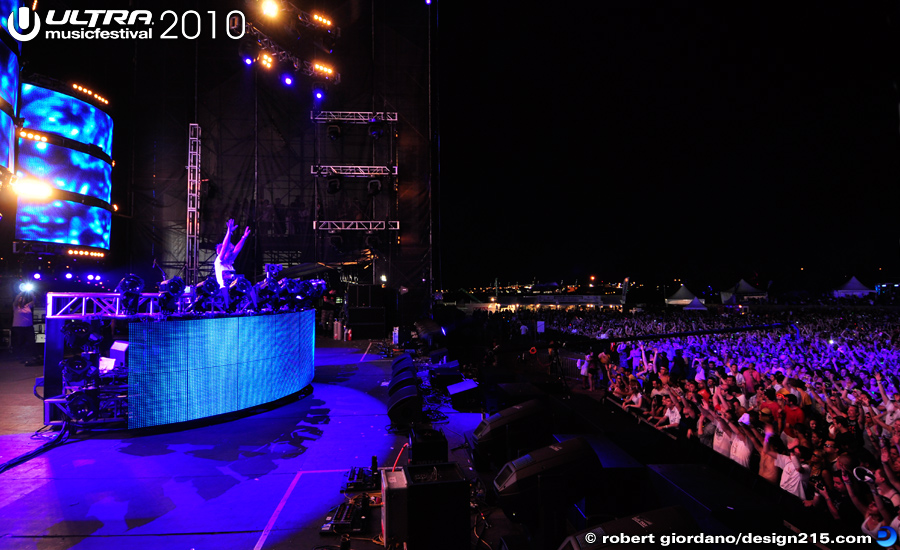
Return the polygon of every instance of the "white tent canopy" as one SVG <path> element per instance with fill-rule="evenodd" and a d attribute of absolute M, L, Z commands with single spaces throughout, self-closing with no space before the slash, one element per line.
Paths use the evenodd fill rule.
<path fill-rule="evenodd" d="M 686 306 L 690 304 L 693 300 L 697 300 L 702 304 L 703 300 L 698 300 L 694 294 L 683 285 L 674 294 L 665 300 L 666 305 L 676 305 Z"/>
<path fill-rule="evenodd" d="M 696 297 L 688 304 L 684 308 L 684 310 L 699 310 L 706 311 L 707 307 Z"/>
<path fill-rule="evenodd" d="M 867 287 L 863 284 L 854 276 L 848 281 L 838 288 L 833 291 L 835 298 L 848 297 L 863 297 L 875 292 L 875 290 Z"/>
<path fill-rule="evenodd" d="M 751 299 L 767 299 L 767 292 L 759 290 L 751 285 L 742 278 L 735 286 L 720 292 L 723 304 L 730 304 L 739 303 Z"/>

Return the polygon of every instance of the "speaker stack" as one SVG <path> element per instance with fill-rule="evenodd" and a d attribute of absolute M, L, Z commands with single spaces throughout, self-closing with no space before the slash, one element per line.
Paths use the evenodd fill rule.
<path fill-rule="evenodd" d="M 401 354 L 392 361 L 392 377 L 388 389 L 388 415 L 393 425 L 411 425 L 423 416 L 423 403 L 419 385 L 420 380 L 412 357 L 408 354 Z"/>

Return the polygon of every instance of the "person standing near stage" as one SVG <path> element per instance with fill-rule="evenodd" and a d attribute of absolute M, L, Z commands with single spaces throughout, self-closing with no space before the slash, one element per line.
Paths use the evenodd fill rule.
<path fill-rule="evenodd" d="M 233 265 L 236 258 L 240 252 L 246 240 L 250 234 L 250 227 L 246 227 L 243 236 L 236 245 L 232 245 L 231 240 L 233 233 L 238 227 L 233 218 L 226 223 L 226 233 L 222 243 L 216 245 L 216 251 L 217 255 L 214 264 L 216 278 L 220 288 L 226 287 L 228 283 L 235 275 Z"/>
<path fill-rule="evenodd" d="M 34 295 L 30 292 L 22 292 L 14 298 L 13 309 L 13 316 L 11 345 L 12 351 L 18 359 L 28 359 L 32 357 L 34 353 L 34 328 L 33 315 Z"/>

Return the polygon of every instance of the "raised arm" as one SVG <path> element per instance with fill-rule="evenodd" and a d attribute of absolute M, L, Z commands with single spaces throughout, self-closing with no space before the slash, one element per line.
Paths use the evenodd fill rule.
<path fill-rule="evenodd" d="M 241 250 L 246 240 L 250 234 L 251 231 L 249 227 L 246 227 L 243 235 L 235 247 L 234 252 L 234 257 L 237 257 Z"/>
<path fill-rule="evenodd" d="M 233 219 L 229 219 L 226 225 L 226 232 L 223 240 L 221 245 L 221 249 L 223 253 L 227 250 L 227 248 L 230 243 L 234 229 L 236 229 L 237 225 Z"/>

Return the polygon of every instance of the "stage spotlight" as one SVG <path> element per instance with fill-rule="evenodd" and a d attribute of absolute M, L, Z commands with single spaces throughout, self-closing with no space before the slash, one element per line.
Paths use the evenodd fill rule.
<path fill-rule="evenodd" d="M 371 137 L 375 140 L 379 140 L 383 136 L 384 132 L 384 123 L 380 120 L 376 119 L 372 119 L 368 126 L 368 132 Z"/>
<path fill-rule="evenodd" d="M 71 273 L 66 273 L 65 276 L 66 279 L 69 280 L 73 278 L 73 274 Z"/>
<path fill-rule="evenodd" d="M 289 86 L 293 85 L 294 80 L 292 75 L 288 73 L 286 73 L 282 75 L 282 82 L 284 85 Z"/>
<path fill-rule="evenodd" d="M 215 298 L 220 289 L 219 285 L 214 275 L 211 275 L 201 283 L 195 286 L 195 291 L 197 296 L 195 300 L 188 309 L 188 311 L 207 311 L 211 310 L 214 304 Z"/>
<path fill-rule="evenodd" d="M 91 327 L 88 322 L 80 320 L 70 320 L 65 322 L 61 330 L 64 337 L 65 344 L 72 349 L 81 350 L 91 339 Z"/>
<path fill-rule="evenodd" d="M 274 311 L 280 308 L 281 302 L 280 298 L 282 294 L 282 285 L 275 278 L 267 278 L 253 286 L 256 298 L 256 305 L 257 311 L 261 310 L 267 307 Z"/>
<path fill-rule="evenodd" d="M 160 309 L 164 312 L 172 313 L 176 311 L 178 306 L 178 300 L 183 293 L 186 285 L 183 278 L 176 276 L 171 279 L 163 281 L 159 284 L 159 299 Z"/>
<path fill-rule="evenodd" d="M 126 315 L 135 315 L 138 309 L 142 292 L 144 288 L 144 281 L 138 276 L 134 274 L 128 274 L 120 281 L 115 290 L 120 296 L 122 309 Z"/>
<path fill-rule="evenodd" d="M 264 0 L 261 5 L 261 10 L 264 15 L 271 18 L 277 17 L 281 9 L 280 5 L 274 0 Z"/>
<path fill-rule="evenodd" d="M 378 179 L 372 179 L 368 181 L 367 187 L 368 195 L 373 196 L 377 195 L 381 192 L 382 186 L 382 182 Z"/>
<path fill-rule="evenodd" d="M 96 396 L 96 391 L 79 391 L 66 396 L 67 406 L 70 416 L 77 421 L 83 422 L 92 420 L 99 415 L 99 400 Z"/>
<path fill-rule="evenodd" d="M 34 291 L 35 287 L 34 283 L 28 282 L 22 282 L 24 283 L 20 283 L 19 288 L 18 286 L 20 292 L 30 292 Z"/>
<path fill-rule="evenodd" d="M 231 281 L 228 287 L 229 301 L 229 311 L 242 311 L 256 307 L 255 293 L 253 291 L 253 286 L 243 275 L 237 274 Z"/>
<path fill-rule="evenodd" d="M 327 134 L 328 138 L 332 141 L 336 141 L 340 139 L 342 135 L 341 125 L 338 123 L 329 123 L 327 127 Z"/>
<path fill-rule="evenodd" d="M 258 53 L 258 49 L 255 44 L 251 44 L 250 42 L 246 41 L 241 41 L 238 48 L 239 55 L 244 63 L 249 66 L 252 65 L 256 58 Z"/>
<path fill-rule="evenodd" d="M 85 357 L 80 356 L 65 359 L 59 363 L 63 379 L 65 385 L 72 385 L 83 382 L 87 379 L 93 377 L 94 373 L 91 365 Z"/>
<path fill-rule="evenodd" d="M 327 192 L 330 194 L 334 194 L 338 193 L 341 189 L 341 178 L 337 176 L 330 178 L 326 181 L 327 187 Z"/>
<path fill-rule="evenodd" d="M 33 274 L 33 278 L 36 280 L 40 280 L 41 278 L 41 273 L 37 272 Z"/>
<path fill-rule="evenodd" d="M 267 69 L 271 69 L 275 64 L 275 60 L 269 53 L 265 52 L 260 52 L 258 59 L 263 67 Z"/>

